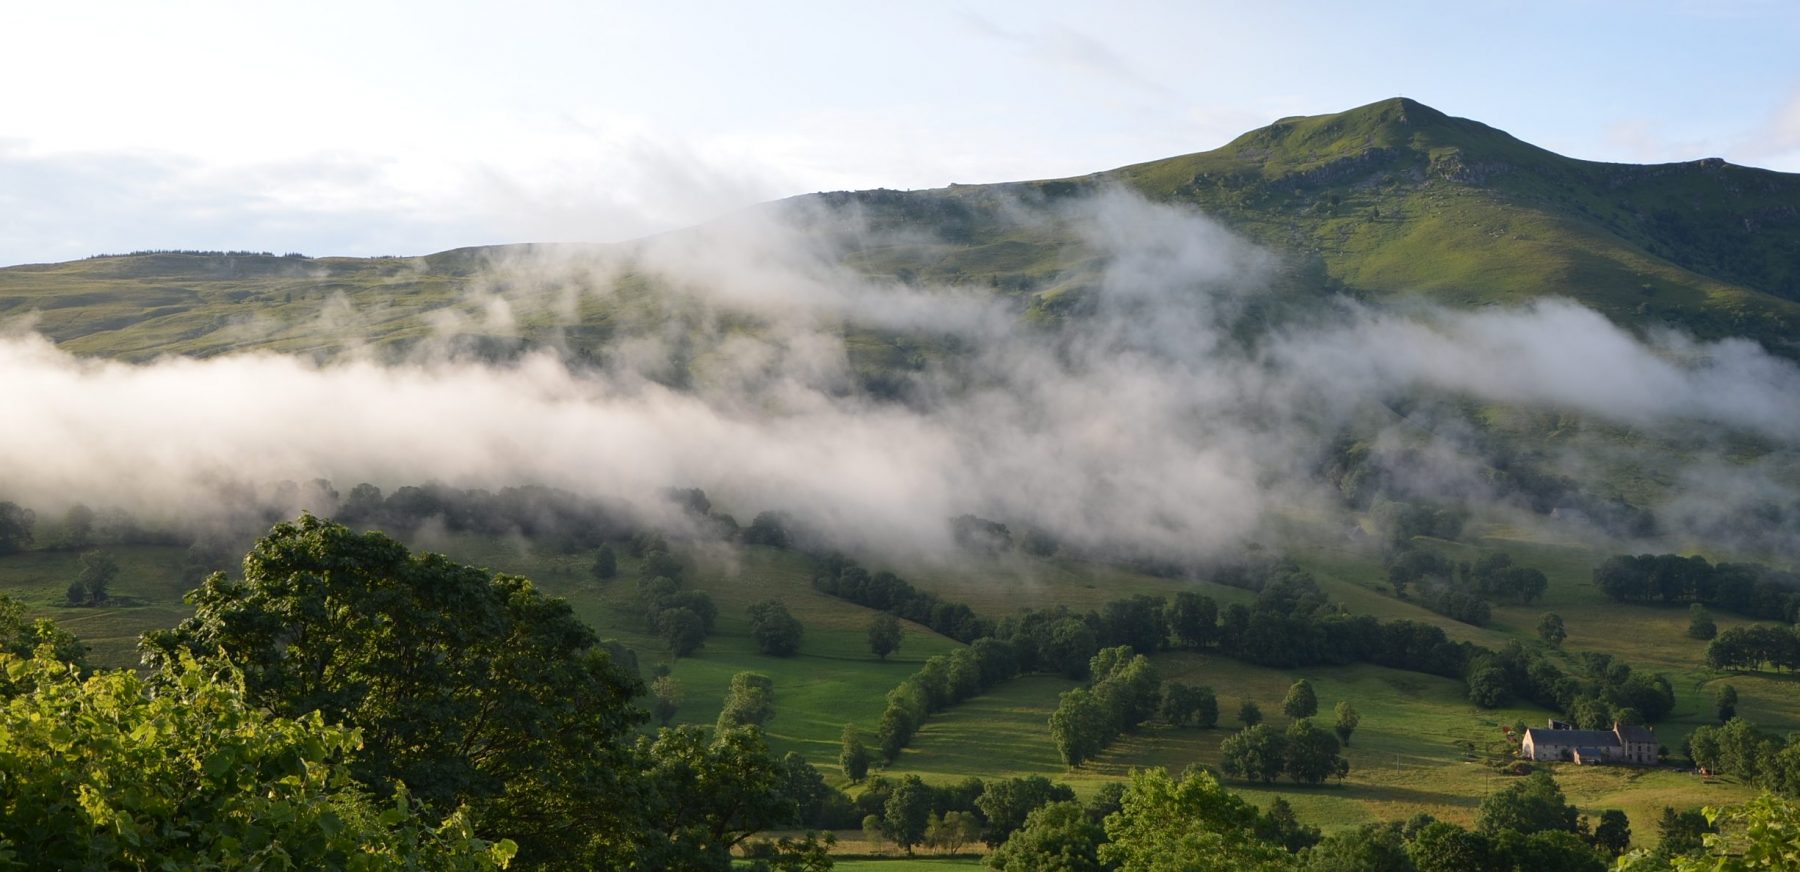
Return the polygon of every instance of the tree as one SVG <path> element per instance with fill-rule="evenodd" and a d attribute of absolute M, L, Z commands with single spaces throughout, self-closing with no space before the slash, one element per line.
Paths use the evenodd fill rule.
<path fill-rule="evenodd" d="M 854 724 L 845 724 L 841 735 L 840 768 L 848 779 L 853 783 L 858 783 L 866 779 L 871 762 L 870 752 L 860 738 Z"/>
<path fill-rule="evenodd" d="M 1211 646 L 1217 639 L 1218 605 L 1213 599 L 1190 591 L 1177 592 L 1167 611 L 1167 623 L 1177 645 L 1183 648 L 1194 649 Z"/>
<path fill-rule="evenodd" d="M 1285 850 L 1255 837 L 1256 809 L 1224 789 L 1206 772 L 1189 771 L 1178 782 L 1161 769 L 1133 771 L 1121 800 L 1121 810 L 1107 817 L 1104 825 L 1108 840 L 1098 851 L 1100 861 L 1122 872 L 1236 872 L 1240 870 L 1271 870 L 1291 867 L 1290 857 Z"/>
<path fill-rule="evenodd" d="M 1453 824 L 1442 822 L 1431 822 L 1418 830 L 1408 844 L 1408 856 L 1417 872 L 1467 872 L 1473 870 L 1492 868 L 1490 840 L 1483 833 L 1471 832 Z"/>
<path fill-rule="evenodd" d="M 887 656 L 900 648 L 903 633 L 901 625 L 897 617 L 889 612 L 877 612 L 871 618 L 868 629 L 868 641 L 870 649 L 880 660 L 885 660 Z"/>
<path fill-rule="evenodd" d="M 952 810 L 944 813 L 938 841 L 945 850 L 952 854 L 960 852 L 963 848 L 979 839 L 981 831 L 980 822 L 973 813 L 965 810 Z"/>
<path fill-rule="evenodd" d="M 884 832 L 888 838 L 901 847 L 910 855 L 914 846 L 922 842 L 928 818 L 932 810 L 932 790 L 916 775 L 907 775 L 889 797 L 883 807 Z"/>
<path fill-rule="evenodd" d="M 1614 857 L 1620 856 L 1629 849 L 1631 838 L 1629 819 L 1623 811 L 1610 808 L 1602 813 L 1599 824 L 1595 827 L 1593 838 L 1594 845 Z"/>
<path fill-rule="evenodd" d="M 741 540 L 747 545 L 764 545 L 776 548 L 786 548 L 791 542 L 791 537 L 786 516 L 778 512 L 764 511 L 754 517 L 749 527 L 744 530 Z"/>
<path fill-rule="evenodd" d="M 76 580 L 69 588 L 69 601 L 71 605 L 98 605 L 106 602 L 110 595 L 110 585 L 119 573 L 119 567 L 115 559 L 105 551 L 95 550 L 83 553 L 79 559 L 80 571 Z M 78 601 L 75 596 L 78 590 L 81 595 Z"/>
<path fill-rule="evenodd" d="M 789 613 L 779 600 L 767 600 L 749 606 L 749 614 L 751 634 L 760 651 L 773 656 L 790 656 L 798 651 L 804 632 L 803 625 Z"/>
<path fill-rule="evenodd" d="M 1334 730 L 1340 741 L 1347 746 L 1350 742 L 1351 736 L 1360 724 L 1360 716 L 1351 704 L 1346 700 L 1338 703 L 1334 710 L 1336 719 Z"/>
<path fill-rule="evenodd" d="M 1309 852 L 1307 864 L 1303 868 L 1308 872 L 1415 872 L 1399 822 L 1364 824 L 1355 829 L 1341 831 L 1323 839 Z"/>
<path fill-rule="evenodd" d="M 1113 735 L 1113 712 L 1089 689 L 1079 687 L 1061 694 L 1058 707 L 1051 715 L 1049 721 L 1050 732 L 1060 755 L 1069 768 L 1076 768 L 1102 750 Z"/>
<path fill-rule="evenodd" d="M 987 860 L 988 868 L 1011 872 L 1103 872 L 1107 867 L 1101 864 L 1098 855 L 1099 847 L 1107 840 L 1102 824 L 1089 818 L 1080 804 L 1071 800 L 1048 804 L 1031 811 L 1024 822 Z"/>
<path fill-rule="evenodd" d="M 1729 721 L 1735 716 L 1739 698 L 1738 693 L 1732 685 L 1727 684 L 1720 686 L 1713 696 L 1717 715 L 1720 722 L 1724 723 Z"/>
<path fill-rule="evenodd" d="M 1675 821 L 1677 832 L 1665 829 L 1664 841 L 1654 854 L 1640 850 L 1622 858 L 1617 868 L 1626 872 L 1751 872 L 1755 870 L 1791 869 L 1800 853 L 1800 805 L 1794 799 L 1763 793 L 1737 809 L 1706 808 L 1704 812 L 1690 811 L 1679 817 L 1693 819 L 1677 823 L 1672 809 L 1665 809 L 1664 826 Z M 1722 835 L 1706 835 L 1724 830 Z"/>
<path fill-rule="evenodd" d="M 1573 832 L 1577 830 L 1579 814 L 1576 808 L 1568 804 L 1560 788 L 1548 771 L 1538 770 L 1524 780 L 1492 793 L 1480 803 L 1477 819 L 1477 830 L 1490 834 L 1508 830 L 1525 834 L 1554 830 Z"/>
<path fill-rule="evenodd" d="M 734 674 L 730 682 L 724 704 L 715 726 L 715 733 L 722 734 L 732 728 L 747 726 L 761 728 L 774 717 L 774 683 L 768 676 L 753 672 L 743 671 Z"/>
<path fill-rule="evenodd" d="M 1287 738 L 1265 725 L 1259 724 L 1248 727 L 1220 743 L 1221 769 L 1228 776 L 1271 783 L 1287 769 Z"/>
<path fill-rule="evenodd" d="M 74 549 L 84 548 L 94 544 L 94 530 L 96 514 L 91 508 L 81 503 L 77 503 L 68 510 L 64 516 L 62 534 L 60 543 L 62 547 Z"/>
<path fill-rule="evenodd" d="M 653 699 L 651 714 L 659 726 L 668 726 L 679 709 L 683 699 L 682 689 L 678 681 L 668 674 L 657 677 L 652 683 L 651 690 Z"/>
<path fill-rule="evenodd" d="M 1693 603 L 1690 607 L 1689 613 L 1690 619 L 1687 633 L 1689 637 L 1701 640 L 1712 640 L 1717 634 L 1717 626 L 1710 612 L 1701 603 Z"/>
<path fill-rule="evenodd" d="M 526 579 L 459 565 L 435 554 L 414 554 L 381 533 L 361 533 L 309 516 L 274 527 L 244 558 L 242 580 L 215 573 L 188 597 L 196 613 L 173 630 L 146 634 L 142 648 L 151 667 L 166 666 L 182 656 L 226 656 L 243 671 L 246 699 L 277 717 L 300 717 L 316 711 L 325 721 L 360 730 L 364 749 L 350 765 L 358 780 L 386 793 L 400 783 L 438 810 L 468 804 L 486 833 L 513 839 L 521 846 L 520 863 L 608 864 L 607 847 L 642 825 L 622 783 L 631 770 L 624 738 L 644 717 L 630 702 L 642 687 L 614 664 L 591 630 L 564 602 L 542 596 Z"/>
<path fill-rule="evenodd" d="M 1246 728 L 1253 727 L 1261 723 L 1263 718 L 1260 708 L 1252 701 L 1247 699 L 1242 702 L 1237 715 L 1239 722 Z"/>
<path fill-rule="evenodd" d="M 1309 681 L 1303 677 L 1292 684 L 1283 702 L 1283 712 L 1291 719 L 1297 720 L 1311 717 L 1317 712 L 1318 704 L 1316 695 Z"/>
<path fill-rule="evenodd" d="M 33 542 L 33 529 L 35 522 L 35 513 L 12 502 L 0 501 L 0 555 L 15 553 L 24 549 Z"/>
<path fill-rule="evenodd" d="M 1540 618 L 1537 628 L 1538 635 L 1544 642 L 1554 647 L 1560 646 L 1567 636 L 1565 624 L 1560 616 L 1554 613 L 1544 613 Z"/>
<path fill-rule="evenodd" d="M 199 663 L 185 654 L 165 663 L 155 687 L 129 669 L 86 675 L 56 658 L 0 653 L 0 672 L 34 689 L 0 707 L 0 755 L 7 773 L 0 785 L 6 839 L 2 856 L 23 868 L 64 869 L 141 868 L 342 868 L 348 856 L 370 869 L 496 869 L 504 867 L 517 846 L 475 838 L 467 810 L 454 811 L 440 823 L 399 789 L 388 799 L 375 799 L 351 774 L 360 741 L 354 728 L 328 724 L 317 712 L 293 718 L 272 715 L 250 699 L 241 674 L 225 666 Z"/>
<path fill-rule="evenodd" d="M 732 850 L 758 831 L 794 826 L 803 818 L 803 807 L 815 801 L 824 784 L 817 772 L 796 755 L 777 756 L 769 748 L 760 729 L 733 726 L 709 736 L 704 727 L 685 725 L 661 729 L 655 737 L 641 736 L 635 748 L 636 765 L 642 772 L 642 786 L 632 800 L 642 805 L 645 821 L 642 831 L 634 835 L 630 860 L 602 868 L 663 869 L 729 869 Z"/>
<path fill-rule="evenodd" d="M 618 574 L 616 553 L 609 545 L 602 545 L 596 552 L 594 561 L 590 570 L 594 578 L 601 581 L 613 580 Z"/>
<path fill-rule="evenodd" d="M 861 826 L 866 840 L 870 846 L 871 851 L 875 853 L 881 852 L 882 846 L 886 839 L 884 822 L 881 816 L 872 813 L 864 816 Z"/>
<path fill-rule="evenodd" d="M 686 607 L 676 607 L 660 610 L 655 617 L 655 625 L 671 655 L 678 658 L 691 654 L 704 644 L 706 633 L 704 618 L 694 610 Z"/>
<path fill-rule="evenodd" d="M 1294 781 L 1310 784 L 1319 784 L 1329 777 L 1341 778 L 1348 773 L 1348 764 L 1339 754 L 1340 746 L 1336 738 L 1329 732 L 1315 725 L 1310 719 L 1304 718 L 1292 722 L 1284 737 L 1285 760 L 1284 770 Z"/>
<path fill-rule="evenodd" d="M 1202 726 L 1211 727 L 1217 720 L 1217 699 L 1210 687 L 1194 687 L 1178 683 L 1170 683 L 1165 687 L 1160 714 L 1166 722 L 1174 726 L 1183 726 L 1197 723 Z"/>
<path fill-rule="evenodd" d="M 985 840 L 989 846 L 998 846 L 1006 842 L 1015 831 L 1022 827 L 1032 811 L 1049 803 L 1075 801 L 1075 793 L 1068 786 L 1053 783 L 1040 774 L 1026 777 L 1001 780 L 987 784 L 975 804 L 989 822 Z"/>

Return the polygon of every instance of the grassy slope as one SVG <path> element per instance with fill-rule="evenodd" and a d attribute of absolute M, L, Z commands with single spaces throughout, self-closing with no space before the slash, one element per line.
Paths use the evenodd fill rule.
<path fill-rule="evenodd" d="M 744 668 L 765 672 L 776 681 L 778 713 L 770 731 L 778 748 L 799 751 L 834 773 L 838 731 L 851 721 L 872 737 L 887 691 L 928 657 L 958 644 L 911 625 L 902 650 L 885 664 L 868 655 L 863 637 L 869 610 L 813 593 L 802 557 L 756 547 L 740 553 L 690 556 L 692 585 L 710 592 L 720 608 L 720 627 L 699 654 L 673 664 L 687 697 L 678 722 L 711 723 L 731 674 Z M 1301 675 L 1314 681 L 1323 709 L 1348 698 L 1364 719 L 1348 753 L 1354 770 L 1344 786 L 1236 785 L 1253 800 L 1288 797 L 1306 819 L 1329 828 L 1426 811 L 1450 819 L 1469 821 L 1482 794 L 1500 782 L 1458 743 L 1473 743 L 1479 758 L 1504 752 L 1500 724 L 1541 722 L 1547 713 L 1527 706 L 1488 711 L 1472 708 L 1457 681 L 1371 666 L 1273 670 L 1189 652 L 1157 657 L 1165 678 L 1215 687 L 1229 728 L 1240 700 L 1255 699 L 1274 723 L 1286 686 Z M 1569 623 L 1568 649 L 1613 652 L 1638 667 L 1669 673 L 1678 688 L 1679 710 L 1658 729 L 1672 747 L 1694 726 L 1709 721 L 1710 684 L 1723 680 L 1739 687 L 1744 715 L 1776 731 L 1800 727 L 1800 698 L 1786 676 L 1722 676 L 1702 666 L 1704 644 L 1685 638 L 1685 611 L 1609 604 L 1592 587 L 1587 576 L 1599 554 L 1567 547 L 1493 539 L 1482 541 L 1548 573 L 1552 586 L 1539 605 L 1497 608 L 1492 627 L 1460 625 L 1390 595 L 1374 558 L 1351 547 L 1306 549 L 1300 557 L 1335 599 L 1358 612 L 1438 623 L 1454 636 L 1493 646 L 1515 638 L 1532 644 L 1536 617 L 1542 610 L 1557 610 Z M 935 782 L 1041 773 L 1071 782 L 1082 794 L 1137 767 L 1218 763 L 1217 747 L 1229 730 L 1150 728 L 1122 739 L 1097 761 L 1071 774 L 1060 765 L 1045 724 L 1059 694 L 1075 683 L 1049 675 L 1022 678 L 930 720 L 888 774 L 915 773 Z M 0 589 L 59 619 L 94 645 L 98 662 L 129 665 L 136 633 L 180 619 L 179 548 L 131 548 L 118 552 L 123 571 L 115 590 L 134 605 L 104 609 L 55 608 L 76 561 L 73 552 L 32 552 L 0 558 Z M 980 561 L 961 567 L 903 568 L 914 583 L 997 615 L 1021 603 L 1066 602 L 1081 609 L 1127 593 L 1169 594 L 1179 583 L 1064 561 Z M 659 660 L 658 644 L 627 609 L 637 566 L 625 559 L 620 579 L 602 584 L 586 576 L 587 556 L 544 554 L 518 541 L 456 538 L 420 543 L 465 561 L 530 575 L 548 593 L 565 597 L 604 637 L 620 639 L 639 651 L 646 669 Z M 1557 773 L 1572 797 L 1587 808 L 1624 807 L 1642 839 L 1662 806 L 1726 802 L 1748 795 L 1744 787 L 1670 772 L 1561 767 Z M 780 597 L 808 628 L 801 655 L 784 659 L 757 654 L 748 636 L 744 610 L 751 602 Z M 1461 559 L 1477 553 L 1473 545 L 1422 541 Z M 1241 599 L 1240 590 L 1202 585 L 1225 600 Z"/>

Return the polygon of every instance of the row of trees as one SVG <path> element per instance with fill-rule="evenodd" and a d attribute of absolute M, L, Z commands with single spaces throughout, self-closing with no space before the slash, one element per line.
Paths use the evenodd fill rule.
<path fill-rule="evenodd" d="M 1438 552 L 1409 546 L 1388 557 L 1388 578 L 1397 596 L 1407 598 L 1410 587 L 1417 602 L 1427 608 L 1465 623 L 1484 626 L 1491 617 L 1490 601 L 1503 601 L 1523 605 L 1536 600 L 1547 589 L 1548 579 L 1540 570 L 1513 565 L 1512 557 L 1504 553 L 1488 553 L 1472 563 L 1466 561 L 1454 564 Z"/>
<path fill-rule="evenodd" d="M 1795 837 L 1780 827 L 1800 819 L 1793 805 L 1763 800 L 1744 814 L 1757 828 L 1751 838 L 1705 847 L 1701 839 L 1713 828 L 1700 813 L 1665 810 L 1658 851 L 1630 852 L 1632 830 L 1624 812 L 1607 809 L 1591 820 L 1570 804 L 1550 775 L 1541 772 L 1494 792 L 1481 802 L 1473 829 L 1424 816 L 1348 829 L 1327 837 L 1295 820 L 1287 804 L 1278 800 L 1262 813 L 1221 787 L 1210 775 L 1192 769 L 1175 779 L 1162 770 L 1139 770 L 1118 790 L 1104 792 L 1084 806 L 1068 798 L 1049 798 L 1033 808 L 989 857 L 989 867 L 1004 870 L 1058 869 L 1079 872 L 1174 870 L 1290 870 L 1312 872 L 1477 872 L 1524 869 L 1600 872 L 1614 866 L 1629 870 L 1760 868 L 1764 866 L 1716 865 L 1728 850 L 1747 858 L 1779 858 Z"/>
<path fill-rule="evenodd" d="M 1144 655 L 1134 653 L 1128 645 L 1099 650 L 1090 663 L 1091 685 L 1061 693 L 1058 706 L 1048 719 L 1050 734 L 1066 766 L 1076 768 L 1102 750 L 1122 733 L 1135 729 L 1157 712 L 1163 700 L 1160 676 Z"/>
<path fill-rule="evenodd" d="M 878 733 L 880 751 L 885 761 L 892 762 L 909 743 L 928 716 L 985 691 L 1019 674 L 1019 662 L 1012 645 L 990 638 L 982 638 L 949 654 L 933 656 L 888 694 Z"/>
<path fill-rule="evenodd" d="M 1800 628 L 1773 626 L 1748 626 L 1729 629 L 1716 635 L 1708 645 L 1706 655 L 1708 665 L 1714 669 L 1759 670 L 1766 666 L 1786 670 L 1800 668 Z"/>
<path fill-rule="evenodd" d="M 1675 605 L 1696 603 L 1754 618 L 1794 622 L 1800 617 L 1800 574 L 1751 563 L 1709 563 L 1704 557 L 1694 556 L 1640 554 L 1612 556 L 1593 570 L 1593 582 L 1608 596 L 1621 602 L 1653 602 Z"/>
<path fill-rule="evenodd" d="M 1298 783 L 1317 784 L 1329 777 L 1341 779 L 1349 773 L 1349 762 L 1340 755 L 1341 747 L 1339 739 L 1304 717 L 1292 721 L 1285 732 L 1278 732 L 1266 724 L 1254 724 L 1225 739 L 1220 745 L 1221 769 L 1226 775 L 1269 783 L 1285 773 Z"/>
<path fill-rule="evenodd" d="M 1741 718 L 1732 718 L 1721 726 L 1704 726 L 1694 729 L 1687 741 L 1687 753 L 1696 765 L 1715 773 L 1731 775 L 1771 791 L 1790 797 L 1800 797 L 1800 735 L 1779 736 L 1766 733 Z"/>
<path fill-rule="evenodd" d="M 1676 704 L 1672 685 L 1664 675 L 1639 672 L 1612 656 L 1585 651 L 1571 657 L 1578 670 L 1571 675 L 1547 657 L 1514 641 L 1497 651 L 1485 651 L 1471 661 L 1467 678 L 1470 700 L 1483 708 L 1498 707 L 1515 698 L 1524 698 L 1540 706 L 1564 713 L 1565 718 L 1586 729 L 1608 728 L 1616 721 L 1631 724 L 1649 724 L 1666 717 Z"/>
<path fill-rule="evenodd" d="M 839 554 L 832 554 L 819 559 L 815 566 L 811 585 L 820 592 L 921 624 L 945 636 L 966 643 L 993 633 L 992 623 L 978 618 L 967 605 L 943 601 L 934 594 L 917 589 L 891 572 L 881 571 L 871 574 L 853 561 Z"/>
<path fill-rule="evenodd" d="M 686 567 L 669 552 L 666 542 L 658 535 L 635 540 L 632 547 L 641 555 L 640 574 L 636 590 L 636 605 L 648 629 L 663 640 L 671 656 L 684 657 L 698 650 L 716 627 L 718 611 L 709 594 L 704 591 L 681 588 Z"/>

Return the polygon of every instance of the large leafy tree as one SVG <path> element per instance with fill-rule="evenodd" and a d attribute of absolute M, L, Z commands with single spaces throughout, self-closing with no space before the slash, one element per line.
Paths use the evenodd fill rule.
<path fill-rule="evenodd" d="M 354 730 L 327 724 L 316 711 L 297 718 L 272 716 L 252 701 L 236 671 L 184 657 L 169 664 L 155 688 L 130 670 L 108 671 L 83 679 L 76 668 L 46 652 L 28 659 L 0 652 L 0 669 L 32 692 L 13 695 L 0 708 L 0 846 L 0 869 L 489 869 L 505 867 L 515 846 L 479 840 L 463 811 L 443 819 L 422 815 L 403 790 L 377 801 L 350 774 L 359 741 Z"/>
<path fill-rule="evenodd" d="M 1265 725 L 1259 724 L 1247 728 L 1220 743 L 1221 768 L 1226 775 L 1270 783 L 1287 770 L 1287 737 Z"/>
<path fill-rule="evenodd" d="M 1292 684 L 1283 702 L 1283 712 L 1291 719 L 1297 720 L 1311 717 L 1317 713 L 1318 703 L 1316 694 L 1309 680 L 1302 678 Z"/>
<path fill-rule="evenodd" d="M 1579 811 L 1569 804 L 1559 786 L 1548 771 L 1537 771 L 1521 781 L 1491 794 L 1480 803 L 1477 821 L 1478 830 L 1484 833 L 1495 833 L 1508 830 L 1526 834 L 1555 830 L 1573 832 L 1578 829 Z"/>
<path fill-rule="evenodd" d="M 592 632 L 562 601 L 541 596 L 525 578 L 493 574 L 431 554 L 415 554 L 381 533 L 361 533 L 309 515 L 274 527 L 246 557 L 241 581 L 216 573 L 189 597 L 196 614 L 175 629 L 145 636 L 146 660 L 168 665 L 184 651 L 200 657 L 223 655 L 242 668 L 248 702 L 285 718 L 317 713 L 327 721 L 359 729 L 366 747 L 352 766 L 359 780 L 387 792 L 401 784 L 442 812 L 467 803 L 479 832 L 516 839 L 525 863 L 591 864 L 622 847 L 638 826 L 636 806 L 629 800 L 626 735 L 644 716 L 629 703 L 640 686 L 614 665 Z"/>
<path fill-rule="evenodd" d="M 797 755 L 778 757 L 771 752 L 759 728 L 747 726 L 730 727 L 711 737 L 703 727 L 689 725 L 663 729 L 655 738 L 642 737 L 635 752 L 644 775 L 640 797 L 647 822 L 629 859 L 616 865 L 631 870 L 694 869 L 729 869 L 731 850 L 759 831 L 798 824 L 803 807 L 822 785 L 817 773 Z"/>
<path fill-rule="evenodd" d="M 1033 810 L 1019 829 L 987 859 L 987 867 L 1005 872 L 1103 872 L 1106 868 L 1098 859 L 1098 847 L 1107 840 L 1101 825 L 1091 819 L 1079 802 L 1065 801 L 1052 803 Z"/>
<path fill-rule="evenodd" d="M 762 653 L 778 656 L 790 656 L 798 652 L 804 633 L 803 624 L 789 613 L 784 604 L 777 600 L 769 600 L 750 605 L 749 610 L 751 636 Z"/>
<path fill-rule="evenodd" d="M 1098 850 L 1099 860 L 1122 872 L 1234 872 L 1291 868 L 1291 857 L 1285 849 L 1256 838 L 1254 830 L 1258 815 L 1254 807 L 1224 789 L 1205 772 L 1189 772 L 1176 781 L 1163 769 L 1133 771 L 1122 798 L 1120 810 L 1108 816 L 1103 825 L 1110 841 Z"/>
<path fill-rule="evenodd" d="M 976 800 L 976 805 L 989 822 L 985 840 L 991 846 L 997 846 L 1007 841 L 1014 831 L 1020 828 L 1033 810 L 1053 802 L 1071 802 L 1076 799 L 1073 790 L 1066 785 L 1056 784 L 1039 774 L 1025 777 L 990 782 Z"/>
<path fill-rule="evenodd" d="M 1328 731 L 1315 725 L 1312 720 L 1303 718 L 1290 725 L 1285 735 L 1285 772 L 1296 781 L 1315 785 L 1330 777 L 1342 777 L 1348 773 L 1348 763 L 1339 755 L 1340 747 L 1338 740 Z"/>

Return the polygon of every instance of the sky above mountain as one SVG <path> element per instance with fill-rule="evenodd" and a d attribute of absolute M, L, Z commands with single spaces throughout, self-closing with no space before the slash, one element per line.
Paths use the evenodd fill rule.
<path fill-rule="evenodd" d="M 616 240 L 692 223 L 762 200 L 819 190 L 879 187 L 910 188 L 1070 175 L 1210 148 L 1282 116 L 1332 112 L 1402 94 L 1563 153 L 1593 160 L 1656 162 L 1720 156 L 1737 163 L 1800 172 L 1800 7 L 1782 0 L 1512 3 L 1478 12 L 1426 3 L 937 3 L 313 3 L 291 7 L 216 2 L 9 4 L 0 14 L 9 43 L 0 63 L 0 265 L 147 248 L 231 248 L 349 255 L 414 254 L 486 242 Z"/>

